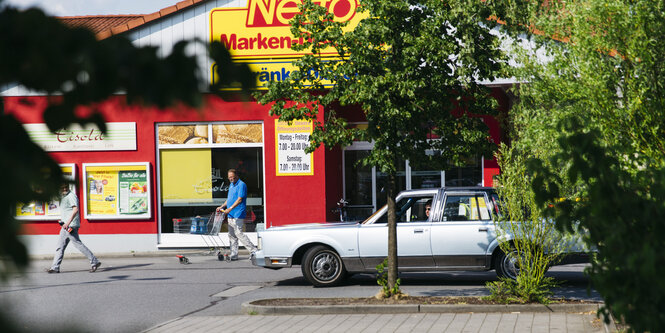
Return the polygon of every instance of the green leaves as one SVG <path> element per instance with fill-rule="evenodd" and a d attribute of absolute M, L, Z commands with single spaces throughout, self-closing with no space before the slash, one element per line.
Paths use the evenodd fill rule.
<path fill-rule="evenodd" d="M 543 212 L 555 218 L 560 228 L 570 228 L 578 223 L 589 231 L 588 242 L 598 248 L 598 258 L 589 271 L 594 287 L 606 298 L 605 314 L 613 313 L 616 318 L 624 318 L 634 331 L 663 331 L 663 314 L 651 310 L 665 307 L 665 286 L 659 282 L 665 272 L 659 255 L 664 245 L 661 234 L 665 195 L 662 184 L 665 161 L 665 97 L 662 78 L 665 73 L 665 43 L 661 37 L 665 31 L 663 1 L 580 0 L 563 2 L 527 1 L 513 1 L 506 7 L 507 31 L 519 33 L 534 27 L 542 36 L 533 38 L 540 54 L 548 56 L 536 58 L 532 49 L 519 52 L 517 62 L 523 65 L 512 72 L 514 76 L 527 83 L 514 90 L 521 100 L 512 112 L 515 128 L 513 146 L 531 152 L 537 161 L 529 162 L 529 173 L 538 205 L 554 205 Z M 554 42 L 553 37 L 566 43 Z"/>
<path fill-rule="evenodd" d="M 58 193 L 58 187 L 62 180 L 62 172 L 59 166 L 35 144 L 29 138 L 21 123 L 12 116 L 4 113 L 4 104 L 0 98 L 0 157 L 0 172 L 6 175 L 3 181 L 3 185 L 7 190 L 0 192 L 0 221 L 4 231 L 0 237 L 0 255 L 7 256 L 9 260 L 3 258 L 3 267 L 0 271 L 0 279 L 6 278 L 5 274 L 17 268 L 24 268 L 28 262 L 28 254 L 26 248 L 17 237 L 20 226 L 13 218 L 12 214 L 16 209 L 16 202 L 29 202 L 33 200 L 47 201 L 51 199 L 53 193 Z"/>
<path fill-rule="evenodd" d="M 124 36 L 114 36 L 100 41 L 88 30 L 67 28 L 58 19 L 47 16 L 37 8 L 22 11 L 2 6 L 0 16 L 0 85 L 20 85 L 30 90 L 52 96 L 42 118 L 52 131 L 74 124 L 95 123 L 103 132 L 106 128 L 103 116 L 97 112 L 85 117 L 74 112 L 78 106 L 87 105 L 94 111 L 97 105 L 117 93 L 123 92 L 128 103 L 152 105 L 162 108 L 179 103 L 196 107 L 202 103 L 202 89 L 207 86 L 206 78 L 201 78 L 196 58 L 187 54 L 186 49 L 190 42 L 182 41 L 175 44 L 170 54 L 161 56 L 155 46 L 136 47 Z M 5 110 L 4 100 L 0 100 L 0 136 L 0 172 L 5 175 L 4 193 L 0 195 L 0 210 L 4 212 L 0 220 L 4 231 L 0 245 L 0 257 L 8 256 L 16 266 L 23 267 L 27 262 L 27 252 L 16 236 L 19 226 L 10 213 L 15 210 L 17 202 L 48 201 L 59 193 L 58 188 L 64 181 L 59 165 L 46 153 L 32 142 L 18 120 L 11 116 L 13 110 Z M 241 88 L 245 93 L 253 87 L 255 81 L 247 66 L 233 64 L 228 54 L 218 42 L 210 45 L 210 55 L 220 71 L 217 76 L 221 78 L 212 88 L 215 94 L 219 88 L 230 86 Z"/>
<path fill-rule="evenodd" d="M 332 22 L 324 9 L 306 0 L 301 6 L 302 14 L 292 20 L 293 35 L 311 38 L 303 44 L 295 47 L 313 53 L 293 62 L 301 70 L 285 82 L 271 83 L 268 93 L 256 95 L 259 102 L 265 104 L 272 103 L 271 113 L 287 120 L 305 117 L 316 121 L 319 108 L 324 109 L 331 119 L 339 119 L 344 107 L 357 104 L 361 109 L 370 125 L 361 137 L 376 144 L 369 159 L 389 164 L 398 159 L 407 159 L 433 167 L 443 168 L 446 162 L 477 154 L 490 154 L 495 147 L 487 138 L 487 128 L 479 118 L 469 117 L 467 113 L 482 114 L 494 114 L 495 106 L 487 88 L 476 83 L 481 80 L 494 77 L 505 57 L 496 47 L 498 40 L 481 24 L 484 20 L 478 18 L 490 14 L 480 1 L 446 4 L 436 1 L 417 2 L 407 1 L 371 1 L 361 2 L 361 10 L 369 15 L 353 31 L 343 32 L 344 23 Z M 344 129 L 335 122 L 318 124 L 312 136 L 319 143 L 330 145 L 345 144 L 361 136 L 356 129 Z M 334 61 L 316 56 L 323 46 L 333 46 L 340 57 Z M 332 81 L 333 87 L 324 90 L 321 80 L 306 76 L 311 70 Z M 436 159 L 424 158 L 427 149 L 440 149 L 443 153 Z M 392 158 L 384 159 L 385 149 Z M 376 165 L 382 168 L 395 169 L 386 165 Z M 436 135 L 441 140 L 429 140 Z M 283 100 L 294 101 L 287 105 Z M 480 38 L 484 43 L 475 43 Z M 465 97 L 456 101 L 457 96 Z"/>
<path fill-rule="evenodd" d="M 401 279 L 398 278 L 395 283 L 392 287 L 389 285 L 387 276 L 388 274 L 385 269 L 388 264 L 388 258 L 385 258 L 384 261 L 376 266 L 377 274 L 376 272 L 377 284 L 382 287 L 381 294 L 382 298 L 397 297 L 402 294 L 399 288 L 400 282 L 401 284 Z"/>

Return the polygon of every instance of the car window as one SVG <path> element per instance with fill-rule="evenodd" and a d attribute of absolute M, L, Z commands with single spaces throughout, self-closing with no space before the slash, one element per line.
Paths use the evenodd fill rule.
<path fill-rule="evenodd" d="M 492 203 L 492 212 L 497 215 L 495 216 L 501 217 L 503 208 L 502 203 L 497 193 L 492 193 L 490 198 Z"/>
<path fill-rule="evenodd" d="M 426 208 L 431 207 L 433 196 L 427 196 L 405 197 L 396 202 L 396 216 L 397 222 L 421 222 L 428 221 L 429 217 L 429 212 Z M 374 223 L 387 223 L 387 212 Z"/>
<path fill-rule="evenodd" d="M 490 219 L 490 216 L 487 203 L 483 194 L 466 194 L 458 195 L 454 194 L 446 196 L 446 201 L 444 207 L 443 221 L 465 221 L 486 220 Z"/>

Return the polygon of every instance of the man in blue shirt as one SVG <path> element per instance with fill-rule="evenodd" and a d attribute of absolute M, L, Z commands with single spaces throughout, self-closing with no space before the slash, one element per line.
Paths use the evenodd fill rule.
<path fill-rule="evenodd" d="M 230 260 L 238 260 L 238 240 L 240 239 L 245 247 L 250 250 L 252 256 L 258 249 L 247 237 L 242 230 L 243 225 L 246 214 L 247 185 L 241 180 L 240 180 L 235 169 L 229 169 L 227 175 L 230 182 L 227 199 L 221 206 L 217 208 L 217 211 L 223 211 L 228 217 L 228 234 L 230 242 Z"/>

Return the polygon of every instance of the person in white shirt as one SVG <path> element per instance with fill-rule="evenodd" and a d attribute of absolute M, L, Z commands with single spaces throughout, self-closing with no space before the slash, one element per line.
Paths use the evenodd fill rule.
<path fill-rule="evenodd" d="M 89 259 L 91 265 L 90 272 L 95 272 L 102 264 L 87 247 L 82 242 L 79 237 L 78 231 L 80 227 L 79 209 L 78 198 L 75 193 L 70 191 L 69 185 L 65 184 L 61 187 L 62 193 L 62 197 L 60 201 L 61 220 L 59 221 L 60 227 L 60 231 L 55 255 L 51 267 L 46 270 L 49 273 L 59 273 L 61 263 L 63 259 L 65 250 L 71 240 L 75 247 Z"/>

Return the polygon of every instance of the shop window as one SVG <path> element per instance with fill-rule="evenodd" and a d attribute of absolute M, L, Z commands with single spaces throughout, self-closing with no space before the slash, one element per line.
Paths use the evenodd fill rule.
<path fill-rule="evenodd" d="M 15 207 L 14 215 L 17 220 L 60 220 L 60 206 L 59 208 L 60 197 L 56 197 L 48 202 L 36 202 L 36 201 L 25 203 L 17 203 Z M 60 166 L 65 178 L 72 181 L 76 179 L 75 164 L 61 164 Z M 77 191 L 74 184 L 69 185 L 71 191 Z"/>
<path fill-rule="evenodd" d="M 388 180 L 387 173 L 376 171 L 376 204 L 378 208 L 386 204 L 387 200 L 387 192 Z M 400 192 L 407 189 L 406 166 L 405 162 L 403 160 L 397 163 L 397 167 L 395 195 Z"/>
<path fill-rule="evenodd" d="M 370 154 L 367 148 L 372 146 L 368 143 L 359 144 L 355 143 L 353 148 L 344 150 L 344 197 L 348 203 L 347 210 L 347 215 L 352 215 L 354 220 L 361 220 L 372 214 L 378 208 L 386 204 L 386 195 L 387 175 L 371 167 L 363 166 L 357 162 Z M 482 182 L 482 163 L 480 157 L 473 157 L 464 161 L 462 166 L 452 167 L 442 170 L 432 170 L 412 168 L 404 161 L 399 163 L 396 180 L 396 192 L 408 189 L 438 188 L 445 184 L 445 186 L 480 186 Z"/>
<path fill-rule="evenodd" d="M 450 167 L 445 170 L 445 186 L 482 186 L 482 166 L 481 158 L 476 157 L 465 159 L 462 166 L 456 166 Z"/>
<path fill-rule="evenodd" d="M 416 170 L 412 168 L 411 171 L 411 188 L 415 189 L 426 188 L 440 188 L 442 183 L 442 172 L 437 170 Z"/>
<path fill-rule="evenodd" d="M 264 209 L 262 128 L 261 124 L 208 124 L 204 125 L 158 125 L 159 136 L 161 211 L 160 217 L 162 233 L 174 233 L 174 220 L 186 220 L 192 217 L 201 216 L 205 221 L 214 213 L 215 209 L 226 201 L 229 187 L 227 173 L 228 169 L 235 169 L 248 188 L 247 211 L 245 231 L 254 231 L 257 223 L 264 223 Z M 205 126 L 206 137 L 197 136 L 208 142 L 204 147 L 197 143 L 190 143 L 193 134 L 203 134 Z M 188 232 L 184 229 L 176 231 Z M 189 134 L 189 139 L 183 139 Z M 225 225 L 222 231 L 227 231 Z"/>

